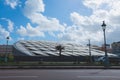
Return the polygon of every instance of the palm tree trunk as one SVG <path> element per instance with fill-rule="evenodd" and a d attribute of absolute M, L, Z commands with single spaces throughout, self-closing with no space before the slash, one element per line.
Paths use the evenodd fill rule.
<path fill-rule="evenodd" d="M 59 56 L 61 62 L 61 54 L 62 50 L 60 48 L 59 52 Z"/>
<path fill-rule="evenodd" d="M 60 57 L 61 55 L 61 50 L 60 48 L 59 55 Z"/>

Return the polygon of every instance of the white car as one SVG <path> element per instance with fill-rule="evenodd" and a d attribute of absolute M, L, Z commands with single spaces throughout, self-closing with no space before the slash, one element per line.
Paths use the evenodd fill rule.
<path fill-rule="evenodd" d="M 105 60 L 105 56 L 102 56 L 98 58 L 95 58 L 95 61 L 98 62 L 104 62 Z"/>

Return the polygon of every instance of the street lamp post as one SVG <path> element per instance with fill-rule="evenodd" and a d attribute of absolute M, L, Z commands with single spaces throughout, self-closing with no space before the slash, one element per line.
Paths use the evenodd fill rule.
<path fill-rule="evenodd" d="M 104 47 L 105 51 L 104 49 L 105 53 L 105 67 L 109 67 L 109 61 L 107 52 L 106 45 L 106 34 L 105 33 L 106 25 L 104 20 L 102 25 L 101 25 L 103 30 L 104 36 Z"/>
<path fill-rule="evenodd" d="M 92 63 L 92 59 L 91 50 L 91 46 L 90 39 L 87 41 L 89 41 L 89 45 L 88 43 L 89 49 L 89 55 L 90 63 Z"/>
<path fill-rule="evenodd" d="M 7 36 L 6 39 L 7 40 L 6 45 L 6 50 L 5 61 L 6 63 L 8 61 L 8 57 L 7 59 L 8 55 L 8 48 L 7 50 L 8 46 L 9 36 Z"/>

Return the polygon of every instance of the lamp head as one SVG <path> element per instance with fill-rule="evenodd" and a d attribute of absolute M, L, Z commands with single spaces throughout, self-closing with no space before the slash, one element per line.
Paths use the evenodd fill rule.
<path fill-rule="evenodd" d="M 7 36 L 6 39 L 9 40 L 9 36 Z"/>
<path fill-rule="evenodd" d="M 106 25 L 104 20 L 102 25 L 101 25 L 103 30 L 107 29 L 106 28 Z"/>

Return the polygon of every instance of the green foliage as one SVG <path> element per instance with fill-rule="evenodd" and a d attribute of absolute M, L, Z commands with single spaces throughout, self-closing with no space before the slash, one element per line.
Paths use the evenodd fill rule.
<path fill-rule="evenodd" d="M 9 62 L 13 62 L 14 61 L 14 57 L 12 53 L 11 52 L 8 56 L 8 60 Z"/>

